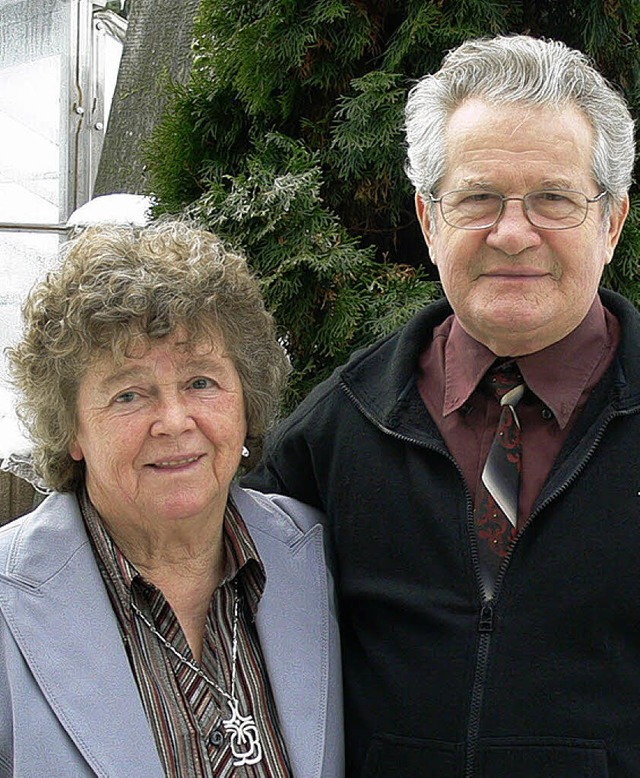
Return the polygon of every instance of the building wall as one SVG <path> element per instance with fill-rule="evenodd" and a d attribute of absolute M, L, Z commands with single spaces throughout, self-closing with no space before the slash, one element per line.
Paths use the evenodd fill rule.
<path fill-rule="evenodd" d="M 31 510 L 33 506 L 36 493 L 33 488 L 28 482 L 18 478 L 12 474 L 5 472 L 0 472 L 0 525 L 5 523 Z"/>

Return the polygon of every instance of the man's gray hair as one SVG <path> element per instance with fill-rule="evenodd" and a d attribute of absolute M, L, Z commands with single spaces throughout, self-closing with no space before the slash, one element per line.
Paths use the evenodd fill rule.
<path fill-rule="evenodd" d="M 635 153 L 633 121 L 623 98 L 590 63 L 586 55 L 558 41 L 537 39 L 527 36 L 501 36 L 467 41 L 446 56 L 439 71 L 421 79 L 411 90 L 406 107 L 406 128 L 408 147 L 407 173 L 416 190 L 423 194 L 433 193 L 446 172 L 446 127 L 451 114 L 468 98 L 479 98 L 493 105 L 520 104 L 544 107 L 575 107 L 585 115 L 594 132 L 592 167 L 595 182 L 612 196 L 618 206 L 623 200 L 631 184 Z"/>

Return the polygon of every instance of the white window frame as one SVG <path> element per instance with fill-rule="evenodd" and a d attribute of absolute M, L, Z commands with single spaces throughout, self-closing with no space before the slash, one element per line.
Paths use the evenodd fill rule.
<path fill-rule="evenodd" d="M 105 9 L 106 1 L 97 2 L 90 0 L 63 0 L 69 7 L 70 41 L 70 65 L 67 71 L 67 83 L 62 85 L 62 110 L 61 133 L 66 140 L 60 144 L 64 154 L 58 171 L 63 178 L 59 209 L 60 221 L 51 225 L 27 221 L 11 222 L 0 221 L 0 232 L 38 232 L 59 233 L 65 237 L 69 230 L 67 220 L 74 211 L 91 199 L 106 127 L 106 117 L 109 106 L 105 106 L 104 76 L 104 50 L 101 39 L 106 33 L 123 42 L 127 23 L 113 12 Z M 110 106 L 111 94 L 107 98 Z"/>

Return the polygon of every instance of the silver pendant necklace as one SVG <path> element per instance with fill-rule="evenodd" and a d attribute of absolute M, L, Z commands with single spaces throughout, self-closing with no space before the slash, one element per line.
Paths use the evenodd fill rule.
<path fill-rule="evenodd" d="M 262 761 L 262 748 L 258 728 L 252 715 L 242 716 L 239 711 L 240 703 L 235 694 L 236 672 L 238 642 L 237 638 L 239 611 L 238 583 L 234 580 L 234 606 L 232 652 L 232 672 L 230 693 L 222 688 L 206 675 L 200 667 L 192 662 L 180 652 L 160 633 L 140 610 L 132 600 L 131 609 L 135 614 L 160 641 L 164 647 L 174 655 L 179 661 L 190 669 L 216 691 L 226 699 L 230 714 L 227 719 L 223 719 L 222 723 L 225 730 L 229 735 L 230 746 L 234 760 L 234 766 L 252 765 Z"/>

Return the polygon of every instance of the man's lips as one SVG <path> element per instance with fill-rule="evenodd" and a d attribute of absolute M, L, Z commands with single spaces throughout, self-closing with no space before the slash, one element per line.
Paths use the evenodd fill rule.
<path fill-rule="evenodd" d="M 495 278 L 531 279 L 542 278 L 549 275 L 549 271 L 533 268 L 494 268 L 496 269 L 487 270 L 479 275 L 492 278 Z"/>

